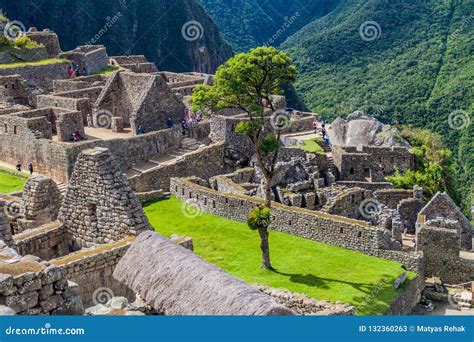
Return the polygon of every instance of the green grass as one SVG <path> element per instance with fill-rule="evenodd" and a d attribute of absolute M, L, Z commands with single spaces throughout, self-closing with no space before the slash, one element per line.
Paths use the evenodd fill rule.
<path fill-rule="evenodd" d="M 104 68 L 91 73 L 91 75 L 103 75 L 108 76 L 112 74 L 114 72 L 120 69 L 120 68 L 116 66 L 112 66 L 110 65 Z"/>
<path fill-rule="evenodd" d="M 14 192 L 21 191 L 28 177 L 28 176 L 22 173 L 15 171 L 9 170 L 6 172 L 7 169 L 0 167 L 0 193 L 6 193 L 6 194 Z"/>
<path fill-rule="evenodd" d="M 295 146 L 294 148 L 303 149 L 305 152 L 310 153 L 320 154 L 324 154 L 324 149 L 317 143 L 323 140 L 322 139 L 321 137 L 316 137 L 318 138 L 315 138 L 304 141 L 304 145 L 299 146 Z"/>
<path fill-rule="evenodd" d="M 391 287 L 394 279 L 403 273 L 400 263 L 368 256 L 360 253 L 278 232 L 272 231 L 270 235 L 271 258 L 277 273 L 260 269 L 261 258 L 258 233 L 249 229 L 245 224 L 207 214 L 192 218 L 184 217 L 182 210 L 182 202 L 172 196 L 172 198 L 145 205 L 144 210 L 155 230 L 168 237 L 173 234 L 184 235 L 193 238 L 196 254 L 250 284 L 257 283 L 277 288 L 285 288 L 293 292 L 303 293 L 320 300 L 340 301 L 354 305 L 358 308 L 358 315 L 383 314 L 399 292 Z M 409 272 L 409 279 L 415 278 L 415 273 Z"/>
<path fill-rule="evenodd" d="M 31 62 L 20 62 L 6 63 L 0 64 L 0 69 L 16 68 L 20 67 L 33 66 L 46 65 L 60 63 L 68 62 L 68 60 L 64 59 L 44 59 L 40 60 Z"/>

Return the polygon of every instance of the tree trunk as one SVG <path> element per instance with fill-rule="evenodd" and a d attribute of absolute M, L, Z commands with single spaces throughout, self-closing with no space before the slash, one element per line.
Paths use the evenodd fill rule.
<path fill-rule="evenodd" d="M 260 248 L 261 246 L 262 256 L 262 268 L 265 269 L 270 270 L 274 270 L 271 264 L 270 257 L 269 241 L 268 240 L 269 235 L 268 228 L 263 228 L 265 229 L 259 229 L 259 232 L 261 241 Z"/>

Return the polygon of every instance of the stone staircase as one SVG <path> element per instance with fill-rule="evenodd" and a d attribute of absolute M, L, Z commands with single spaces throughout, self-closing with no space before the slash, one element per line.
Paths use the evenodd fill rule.
<path fill-rule="evenodd" d="M 157 167 L 174 163 L 180 158 L 185 155 L 196 150 L 205 145 L 193 138 L 184 138 L 181 143 L 180 148 L 165 155 L 151 158 L 146 162 L 135 165 L 125 172 L 127 177 L 132 177 L 146 172 Z"/>

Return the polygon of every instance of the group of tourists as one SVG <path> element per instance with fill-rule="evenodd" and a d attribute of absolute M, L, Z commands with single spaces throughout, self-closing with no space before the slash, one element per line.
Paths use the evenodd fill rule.
<path fill-rule="evenodd" d="M 78 77 L 83 76 L 87 76 L 89 75 L 88 71 L 86 67 L 83 67 L 82 73 L 78 64 L 75 65 L 71 64 L 68 68 L 68 73 L 70 78 Z"/>
<path fill-rule="evenodd" d="M 192 111 L 188 110 L 187 109 L 186 114 L 181 123 L 182 133 L 184 136 L 188 132 L 190 128 L 191 128 L 195 125 L 198 125 L 202 120 L 202 114 L 198 113 L 193 113 Z"/>
<path fill-rule="evenodd" d="M 317 134 L 319 132 L 322 136 L 323 140 L 325 144 L 329 144 L 329 136 L 326 129 L 325 121 L 323 120 L 320 121 L 320 122 L 315 118 L 312 123 L 312 127 L 313 129 L 315 134 Z"/>
<path fill-rule="evenodd" d="M 87 137 L 82 135 L 81 135 L 79 131 L 78 131 L 71 133 L 70 137 L 70 141 L 73 142 L 78 142 L 83 140 L 87 140 Z"/>
<path fill-rule="evenodd" d="M 27 167 L 30 174 L 31 176 L 33 173 L 33 164 L 30 162 Z M 22 170 L 22 165 L 20 161 L 16 164 L 16 167 L 15 167 L 17 171 L 21 172 Z"/>

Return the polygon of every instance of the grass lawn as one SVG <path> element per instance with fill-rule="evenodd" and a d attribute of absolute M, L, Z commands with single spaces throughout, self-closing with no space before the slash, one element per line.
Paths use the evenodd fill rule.
<path fill-rule="evenodd" d="M 91 75 L 102 75 L 109 76 L 114 72 L 120 69 L 119 67 L 110 65 L 104 68 L 91 73 Z"/>
<path fill-rule="evenodd" d="M 404 272 L 399 263 L 368 256 L 361 253 L 273 231 L 270 235 L 270 243 L 272 263 L 278 272 L 265 271 L 260 268 L 261 258 L 258 233 L 249 229 L 245 224 L 207 214 L 191 219 L 184 216 L 182 212 L 182 202 L 173 197 L 171 199 L 155 202 L 144 206 L 145 212 L 156 231 L 168 237 L 173 234 L 183 235 L 193 237 L 196 254 L 248 283 L 258 283 L 277 288 L 285 288 L 292 291 L 306 294 L 320 300 L 340 301 L 354 305 L 358 308 L 358 315 L 383 314 L 398 292 L 392 288 L 392 282 Z M 410 280 L 415 277 L 415 273 L 409 273 Z"/>
<path fill-rule="evenodd" d="M 305 152 L 310 153 L 320 154 L 324 154 L 323 148 L 317 143 L 323 139 L 320 137 L 317 138 L 315 138 L 304 141 L 304 145 L 299 146 L 295 146 L 294 148 L 303 149 Z"/>
<path fill-rule="evenodd" d="M 21 67 L 31 66 L 44 65 L 54 64 L 59 63 L 68 62 L 67 60 L 63 59 L 43 59 L 38 61 L 30 62 L 20 62 L 6 63 L 0 64 L 0 69 L 14 68 Z"/>
<path fill-rule="evenodd" d="M 22 190 L 25 183 L 28 177 L 26 174 L 10 170 L 7 172 L 4 171 L 7 169 L 0 167 L 0 193 L 10 193 Z M 18 174 L 16 176 L 12 174 Z"/>

